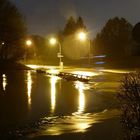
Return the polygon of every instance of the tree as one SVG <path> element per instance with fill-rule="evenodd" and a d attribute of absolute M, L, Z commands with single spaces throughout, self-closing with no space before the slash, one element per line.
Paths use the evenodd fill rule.
<path fill-rule="evenodd" d="M 140 22 L 136 24 L 133 29 L 132 34 L 135 41 L 139 44 L 140 44 Z"/>
<path fill-rule="evenodd" d="M 58 35 L 62 37 L 58 37 L 61 38 L 62 49 L 64 57 L 65 57 L 65 62 L 67 58 L 68 62 L 70 60 L 68 59 L 78 60 L 82 58 L 83 57 L 87 56 L 88 52 L 87 54 L 88 50 L 87 48 L 88 44 L 87 46 L 88 42 L 87 44 L 88 41 L 81 42 L 81 41 L 76 38 L 78 36 L 76 36 L 80 29 L 81 32 L 81 30 L 86 32 L 86 25 L 85 27 L 84 22 L 82 18 L 83 17 L 77 17 L 79 18 L 75 19 L 72 17 L 70 17 L 67 21 L 67 22 L 64 29 L 62 33 L 63 35 L 61 36 L 60 34 Z"/>
<path fill-rule="evenodd" d="M 22 56 L 21 54 L 23 54 L 23 50 L 22 46 L 24 42 L 23 39 L 25 37 L 26 33 L 26 29 L 24 21 L 22 16 L 18 10 L 15 6 L 14 4 L 7 0 L 0 0 L 0 57 L 1 57 L 0 59 L 13 59 L 15 60 Z"/>
<path fill-rule="evenodd" d="M 79 30 L 79 29 L 86 30 L 86 25 L 85 27 L 84 22 L 82 18 L 83 17 L 78 17 L 76 24 L 76 29 Z"/>
<path fill-rule="evenodd" d="M 76 23 L 76 22 L 74 18 L 72 17 L 70 17 L 67 22 L 66 24 L 63 32 L 64 36 L 67 36 L 73 34 L 75 32 L 76 26 L 75 27 Z"/>
<path fill-rule="evenodd" d="M 44 37 L 37 35 L 32 35 L 28 38 L 31 38 L 32 42 L 33 42 L 31 48 L 28 49 L 28 56 L 29 60 L 33 63 L 37 63 L 38 61 L 38 63 L 43 61 L 44 59 L 46 62 L 46 57 L 48 49 L 46 44 L 47 44 Z"/>
<path fill-rule="evenodd" d="M 83 17 L 78 17 L 76 21 L 73 17 L 71 17 L 68 19 L 63 32 L 64 37 L 75 34 L 77 32 L 75 31 L 82 30 L 86 30 L 86 25 L 85 27 L 84 22 L 82 18 Z"/>
<path fill-rule="evenodd" d="M 133 28 L 131 24 L 126 20 L 124 18 L 120 18 L 116 17 L 112 19 L 109 19 L 108 21 L 99 34 L 98 33 L 95 39 L 95 48 L 94 52 L 97 54 L 105 54 L 109 57 L 118 59 L 119 58 L 124 56 L 128 53 L 129 49 L 129 48 L 132 44 L 132 39 L 131 35 L 132 29 Z"/>

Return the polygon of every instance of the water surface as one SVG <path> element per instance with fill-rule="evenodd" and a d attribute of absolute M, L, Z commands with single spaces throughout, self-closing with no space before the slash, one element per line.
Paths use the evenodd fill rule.
<path fill-rule="evenodd" d="M 95 123 L 101 122 L 107 119 L 115 117 L 119 115 L 118 107 L 118 103 L 116 99 L 116 92 L 119 85 L 119 81 L 122 76 L 121 74 L 102 73 L 93 76 L 89 83 L 85 83 L 77 81 L 67 81 L 55 76 L 48 76 L 44 74 L 40 74 L 33 71 L 8 71 L 0 73 L 0 124 L 1 136 L 3 131 L 6 133 L 13 130 L 19 130 L 25 126 L 25 131 L 30 131 L 29 136 L 32 137 L 43 135 L 59 135 L 65 133 L 81 132 L 85 132 Z M 36 133 L 32 133 L 32 129 L 36 129 Z M 36 125 L 30 125 L 34 123 Z M 18 133 L 23 133 L 22 131 Z"/>

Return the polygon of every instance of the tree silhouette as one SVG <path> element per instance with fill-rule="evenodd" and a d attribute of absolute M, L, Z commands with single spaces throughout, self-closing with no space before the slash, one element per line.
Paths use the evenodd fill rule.
<path fill-rule="evenodd" d="M 13 59 L 15 60 L 22 56 L 23 51 L 22 47 L 21 47 L 24 42 L 22 39 L 24 38 L 26 33 L 26 29 L 24 21 L 22 16 L 19 12 L 17 8 L 16 8 L 14 4 L 7 0 L 0 0 L 0 54 L 1 58 L 0 59 Z"/>
<path fill-rule="evenodd" d="M 67 61 L 66 59 L 70 60 L 71 59 L 75 60 L 76 58 L 77 60 L 87 55 L 88 49 L 88 45 L 89 45 L 88 41 L 80 42 L 82 41 L 78 40 L 77 35 L 81 30 L 86 32 L 86 27 L 82 18 L 83 17 L 79 17 L 76 19 L 72 17 L 70 17 L 67 21 L 67 22 L 62 33 L 62 36 L 60 33 L 59 35 L 61 39 L 62 48 L 63 54 L 65 58 L 65 61 Z"/>
<path fill-rule="evenodd" d="M 82 18 L 83 17 L 78 17 L 76 24 L 76 29 L 79 30 L 79 29 L 86 30 L 86 25 L 85 27 L 84 22 Z"/>
<path fill-rule="evenodd" d="M 108 21 L 99 34 L 97 34 L 95 41 L 95 48 L 94 52 L 98 54 L 105 54 L 109 57 L 115 58 L 118 59 L 121 57 L 122 57 L 128 53 L 129 49 L 129 48 L 132 44 L 132 38 L 131 34 L 133 26 L 132 28 L 132 26 L 128 21 L 123 18 L 120 18 L 116 17 L 112 19 L 109 19 Z"/>
<path fill-rule="evenodd" d="M 76 25 L 75 27 L 76 23 L 76 22 L 74 18 L 72 17 L 70 17 L 67 21 L 66 25 L 63 32 L 64 36 L 66 36 L 70 35 L 74 33 L 76 29 Z"/>
<path fill-rule="evenodd" d="M 86 30 L 86 25 L 85 27 L 84 22 L 82 18 L 83 17 L 78 17 L 76 21 L 73 17 L 71 17 L 68 19 L 63 32 L 64 37 L 71 35 L 72 35 L 78 31 L 79 30 Z"/>
<path fill-rule="evenodd" d="M 135 41 L 139 44 L 140 44 L 140 22 L 136 24 L 133 29 L 132 34 Z"/>

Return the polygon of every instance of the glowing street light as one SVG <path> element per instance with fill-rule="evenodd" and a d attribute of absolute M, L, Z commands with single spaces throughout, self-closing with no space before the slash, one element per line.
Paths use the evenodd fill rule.
<path fill-rule="evenodd" d="M 90 47 L 91 43 L 90 45 L 90 39 L 88 37 L 87 32 L 83 31 L 80 31 L 77 35 L 78 39 L 82 42 L 88 41 L 89 43 L 89 47 L 88 58 L 89 66 L 90 64 Z"/>
<path fill-rule="evenodd" d="M 27 54 L 28 46 L 29 48 L 32 44 L 32 40 L 28 39 L 26 40 L 25 41 L 25 46 L 26 44 L 25 49 L 25 59 L 24 57 L 26 64 L 27 62 Z"/>
<path fill-rule="evenodd" d="M 53 36 L 51 39 L 50 37 L 49 43 L 52 45 L 56 45 L 57 43 L 59 47 L 59 51 L 57 56 L 59 59 L 59 64 L 60 68 L 63 68 L 62 56 L 63 58 L 62 51 L 61 52 L 62 48 L 60 42 L 55 38 Z"/>
<path fill-rule="evenodd" d="M 55 38 L 51 38 L 49 41 L 51 45 L 53 45 L 57 44 L 57 40 Z"/>
<path fill-rule="evenodd" d="M 87 39 L 87 34 L 84 32 L 82 31 L 78 33 L 78 39 L 81 41 L 86 41 Z"/>
<path fill-rule="evenodd" d="M 27 41 L 25 42 L 27 46 L 31 46 L 32 45 L 32 41 L 28 39 L 29 40 L 25 40 Z"/>

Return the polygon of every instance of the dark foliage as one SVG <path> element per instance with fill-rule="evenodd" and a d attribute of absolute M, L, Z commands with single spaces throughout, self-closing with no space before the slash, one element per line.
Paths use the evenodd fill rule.
<path fill-rule="evenodd" d="M 66 25 L 64 29 L 63 33 L 65 36 L 70 35 L 74 33 L 76 29 L 76 25 L 75 27 L 76 23 L 76 22 L 74 18 L 72 17 L 70 17 L 67 21 Z"/>
<path fill-rule="evenodd" d="M 133 26 L 132 28 L 132 26 L 126 19 L 122 18 L 114 17 L 116 18 L 110 19 L 108 20 L 106 24 L 103 28 L 100 33 L 96 35 L 95 42 L 94 53 L 99 54 L 106 54 L 108 57 L 113 58 L 119 59 L 121 57 L 130 53 L 130 51 L 132 44 L 132 36 L 131 34 Z"/>
<path fill-rule="evenodd" d="M 140 22 L 136 24 L 133 29 L 132 34 L 135 41 L 140 44 Z"/>
<path fill-rule="evenodd" d="M 71 35 L 75 33 L 79 30 L 86 30 L 86 25 L 85 27 L 84 22 L 82 18 L 83 17 L 78 17 L 76 21 L 73 17 L 70 17 L 67 21 L 66 25 L 65 25 L 63 33 L 64 37 Z"/>
<path fill-rule="evenodd" d="M 11 1 L 5 0 L 0 0 L 0 54 L 1 60 L 4 59 L 11 59 L 15 60 L 22 56 L 23 52 L 23 50 L 22 46 L 24 42 L 23 39 L 25 37 L 26 29 L 24 21 L 22 16 L 19 12 L 15 5 L 10 2 Z"/>
<path fill-rule="evenodd" d="M 129 73 L 131 74 L 126 74 L 123 80 L 122 79 L 121 89 L 118 96 L 119 99 L 121 104 L 122 114 L 122 122 L 125 132 L 125 139 L 128 140 L 136 139 L 136 136 L 137 138 L 139 134 L 140 136 L 140 73 Z"/>
<path fill-rule="evenodd" d="M 46 61 L 46 58 L 48 54 L 48 51 L 47 44 L 44 37 L 37 35 L 31 35 L 30 38 L 32 41 L 32 46 L 30 48 L 29 47 L 27 51 L 28 53 L 27 59 L 32 60 L 32 63 L 38 63 L 44 60 Z"/>
<path fill-rule="evenodd" d="M 86 29 L 86 25 L 85 27 L 84 22 L 82 18 L 83 17 L 78 17 L 76 24 L 76 28 L 79 29 L 87 30 Z"/>

